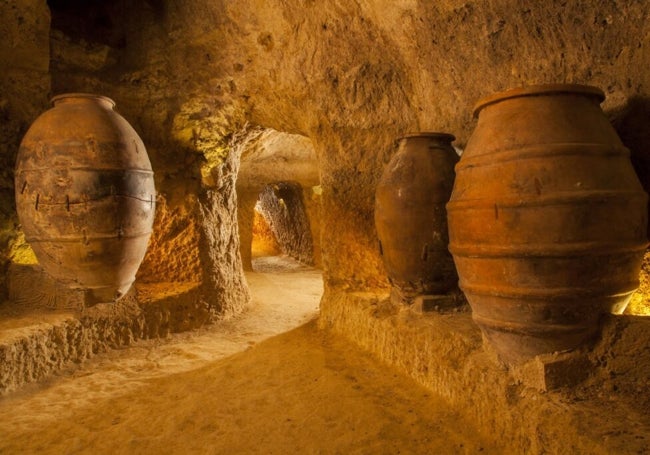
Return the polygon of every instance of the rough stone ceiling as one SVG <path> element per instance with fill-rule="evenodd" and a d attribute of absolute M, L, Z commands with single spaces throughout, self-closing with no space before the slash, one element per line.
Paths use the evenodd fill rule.
<path fill-rule="evenodd" d="M 279 132 L 271 129 L 256 129 L 249 134 L 244 141 L 241 163 L 237 181 L 237 189 L 261 189 L 265 184 L 284 181 L 294 181 L 306 188 L 316 186 L 320 183 L 316 154 L 312 142 L 304 136 Z"/>

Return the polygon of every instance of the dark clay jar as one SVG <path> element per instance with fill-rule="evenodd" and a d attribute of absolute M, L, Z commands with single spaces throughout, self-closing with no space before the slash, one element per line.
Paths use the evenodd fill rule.
<path fill-rule="evenodd" d="M 153 224 L 156 197 L 152 168 L 143 143 L 133 128 L 113 108 L 115 103 L 106 97 L 88 94 L 65 94 L 53 98 L 54 107 L 37 118 L 24 137 L 18 154 L 15 172 L 16 203 L 19 218 L 27 241 L 33 249 L 40 264 L 48 274 L 66 286 L 87 290 L 88 303 L 111 302 L 123 296 L 129 289 L 146 251 Z"/>
<path fill-rule="evenodd" d="M 375 223 L 380 244 L 380 251 L 386 271 L 394 290 L 409 304 L 417 295 L 444 295 L 457 288 L 457 277 L 452 258 L 448 250 L 447 216 L 445 206 L 449 199 L 454 182 L 454 167 L 458 160 L 458 156 L 451 144 L 455 136 L 443 133 L 418 133 L 402 137 L 399 148 L 386 167 L 376 189 L 375 214 Z"/>
<path fill-rule="evenodd" d="M 597 88 L 578 85 L 543 85 L 511 90 L 491 96 L 478 103 L 475 111 L 478 123 L 456 168 L 455 186 L 448 206 L 450 246 L 459 275 L 460 285 L 472 307 L 473 317 L 487 339 L 505 361 L 515 363 L 540 354 L 575 349 L 589 342 L 597 334 L 602 313 L 621 313 L 638 285 L 638 277 L 646 245 L 647 197 L 631 165 L 629 149 L 625 148 L 599 106 L 605 95 Z"/>

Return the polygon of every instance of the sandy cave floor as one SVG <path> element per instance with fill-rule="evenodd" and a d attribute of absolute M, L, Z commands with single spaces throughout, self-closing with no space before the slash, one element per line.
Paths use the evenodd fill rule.
<path fill-rule="evenodd" d="M 494 446 L 479 438 L 471 426 L 441 400 L 403 375 L 377 362 L 371 356 L 351 347 L 349 343 L 317 328 L 315 321 L 322 289 L 321 273 L 283 258 L 260 258 L 247 278 L 254 297 L 253 305 L 240 317 L 189 333 L 177 334 L 165 340 L 149 340 L 99 356 L 67 370 L 40 384 L 30 385 L 0 400 L 0 454 L 49 453 L 64 454 L 81 453 L 255 453 L 274 454 L 297 453 L 405 453 L 495 453 Z"/>

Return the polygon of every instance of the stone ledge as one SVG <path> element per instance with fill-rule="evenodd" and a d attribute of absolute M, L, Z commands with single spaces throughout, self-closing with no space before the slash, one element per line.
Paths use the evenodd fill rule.
<path fill-rule="evenodd" d="M 526 386 L 545 392 L 554 391 L 563 389 L 576 387 L 586 380 L 594 369 L 593 365 L 586 354 L 582 352 L 574 353 L 558 353 L 539 355 L 524 364 L 511 368 L 510 372 L 514 378 Z"/>
<path fill-rule="evenodd" d="M 627 453 L 650 453 L 650 419 L 646 408 L 635 406 L 631 389 L 603 390 L 612 369 L 625 370 L 625 380 L 638 386 L 638 380 L 647 381 L 647 370 L 644 366 L 650 356 L 643 346 L 650 346 L 650 320 L 611 318 L 605 321 L 603 338 L 581 366 L 591 365 L 587 380 L 572 379 L 576 384 L 557 382 L 567 364 L 544 363 L 544 359 L 534 359 L 538 368 L 526 378 L 518 377 L 499 363 L 494 353 L 483 347 L 480 331 L 472 322 L 470 313 L 444 314 L 429 313 L 417 314 L 412 311 L 404 311 L 390 303 L 388 294 L 352 293 L 329 289 L 322 299 L 320 325 L 343 335 L 361 347 L 372 352 L 385 362 L 397 367 L 423 385 L 443 397 L 489 438 L 504 444 L 504 450 L 513 453 L 587 453 L 596 454 Z M 621 351 L 630 349 L 629 343 L 622 342 L 627 338 L 636 340 L 632 354 L 641 365 L 636 371 L 620 358 L 631 355 Z"/>
<path fill-rule="evenodd" d="M 16 390 L 26 383 L 42 380 L 71 362 L 80 362 L 106 350 L 127 346 L 138 339 L 164 337 L 170 334 L 197 328 L 212 320 L 213 316 L 206 305 L 201 302 L 199 285 L 195 283 L 160 283 L 135 286 L 118 304 L 102 304 L 91 308 L 73 309 L 44 309 L 9 301 L 0 305 L 0 395 Z"/>

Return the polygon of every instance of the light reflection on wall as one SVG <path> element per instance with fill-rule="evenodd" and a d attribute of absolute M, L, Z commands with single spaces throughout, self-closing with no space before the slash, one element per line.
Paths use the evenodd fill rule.
<path fill-rule="evenodd" d="M 9 242 L 9 253 L 8 255 L 12 263 L 27 265 L 33 265 L 38 263 L 35 255 L 31 247 L 25 241 L 24 235 L 21 230 L 16 237 Z"/>
<path fill-rule="evenodd" d="M 624 314 L 643 316 L 650 316 L 650 252 L 647 251 L 644 258 L 644 262 L 639 277 L 639 287 L 636 292 L 632 295 L 630 302 Z"/>
<path fill-rule="evenodd" d="M 629 304 L 625 311 L 625 314 L 641 316 L 650 316 L 650 294 L 643 292 L 639 289 L 638 291 L 633 294 Z"/>

